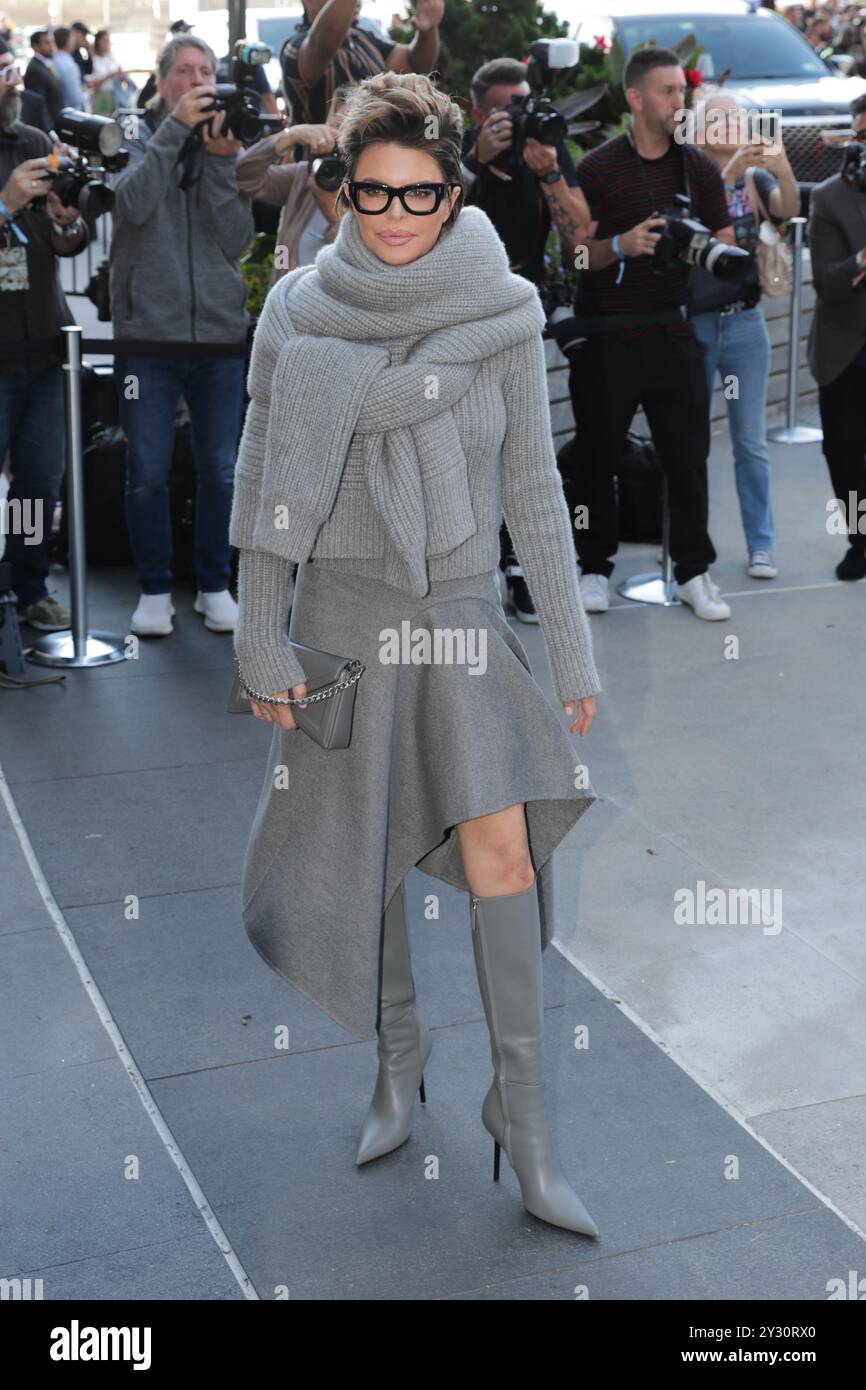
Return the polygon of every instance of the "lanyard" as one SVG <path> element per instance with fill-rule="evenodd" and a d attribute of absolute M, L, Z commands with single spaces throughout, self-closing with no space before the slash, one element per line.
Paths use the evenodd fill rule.
<path fill-rule="evenodd" d="M 631 128 L 625 132 L 634 155 L 645 187 L 651 199 L 650 215 L 659 211 L 656 198 L 646 170 L 644 161 L 638 153 Z M 691 193 L 685 149 L 679 145 L 680 162 L 686 196 L 689 200 L 689 215 L 691 215 Z"/>

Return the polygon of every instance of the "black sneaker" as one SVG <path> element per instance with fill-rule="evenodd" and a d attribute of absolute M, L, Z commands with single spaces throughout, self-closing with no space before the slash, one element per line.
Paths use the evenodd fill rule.
<path fill-rule="evenodd" d="M 839 580 L 858 580 L 866 577 L 866 552 L 851 545 L 846 555 L 836 567 L 835 572 Z"/>
<path fill-rule="evenodd" d="M 511 561 L 505 564 L 504 571 L 509 591 L 509 595 L 518 619 L 524 622 L 538 624 L 539 620 L 530 592 L 525 580 L 521 566 L 515 561 Z"/>

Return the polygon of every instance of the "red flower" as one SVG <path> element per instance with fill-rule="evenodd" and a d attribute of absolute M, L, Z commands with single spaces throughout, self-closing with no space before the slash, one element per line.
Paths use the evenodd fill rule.
<path fill-rule="evenodd" d="M 603 52 L 607 51 L 609 44 L 607 38 L 603 35 L 593 35 L 596 46 Z"/>
<path fill-rule="evenodd" d="M 685 69 L 685 75 L 688 86 L 692 88 L 696 88 L 701 84 L 702 78 L 702 71 L 698 68 L 692 69 Z"/>

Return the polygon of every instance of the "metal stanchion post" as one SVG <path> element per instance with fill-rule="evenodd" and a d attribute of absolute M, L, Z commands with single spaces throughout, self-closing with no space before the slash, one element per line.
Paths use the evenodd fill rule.
<path fill-rule="evenodd" d="M 798 384 L 799 380 L 799 351 L 802 289 L 803 237 L 806 219 L 802 217 L 793 217 L 789 220 L 794 229 L 793 262 L 793 273 L 789 320 L 789 341 L 787 399 L 787 425 L 768 430 L 768 438 L 775 442 L 802 444 L 822 441 L 823 436 L 821 429 L 797 423 Z"/>
<path fill-rule="evenodd" d="M 69 553 L 70 605 L 73 619 L 71 630 L 43 634 L 27 653 L 27 660 L 46 666 L 85 667 L 109 664 L 124 660 L 123 635 L 103 630 L 88 632 L 87 622 L 85 518 L 81 403 L 81 328 L 77 324 L 62 328 L 65 341 L 64 361 L 67 438 L 67 502 L 69 510 Z M 44 524 L 51 525 L 49 516 Z"/>
<path fill-rule="evenodd" d="M 663 487 L 662 557 L 662 570 L 634 575 L 622 581 L 617 587 L 617 592 L 624 597 L 636 601 L 665 606 L 681 606 L 681 600 L 676 596 L 669 545 L 670 521 L 669 497 L 667 476 L 664 474 Z"/>

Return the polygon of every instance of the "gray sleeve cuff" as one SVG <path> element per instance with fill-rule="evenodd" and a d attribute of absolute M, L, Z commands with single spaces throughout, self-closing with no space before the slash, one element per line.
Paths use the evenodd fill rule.
<path fill-rule="evenodd" d="M 289 615 L 294 589 L 295 563 L 270 553 L 242 548 L 239 552 L 238 581 L 238 616 L 234 639 L 235 650 L 244 680 L 249 686 L 263 694 L 278 694 L 305 680 L 303 668 L 295 656 L 288 634 Z"/>

